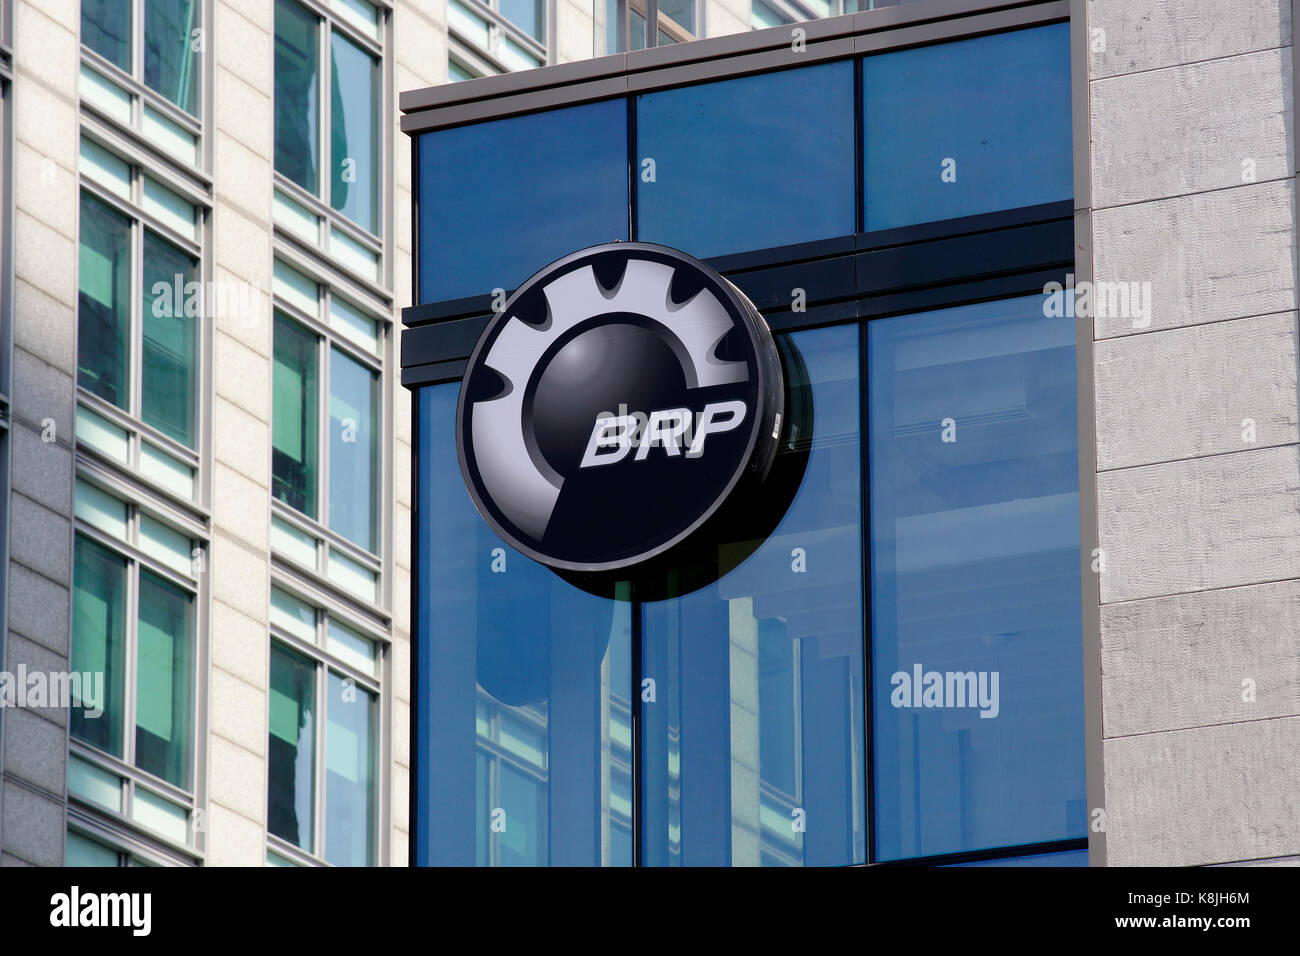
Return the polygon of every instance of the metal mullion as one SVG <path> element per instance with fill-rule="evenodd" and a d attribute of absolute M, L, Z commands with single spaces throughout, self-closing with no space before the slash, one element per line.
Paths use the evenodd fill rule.
<path fill-rule="evenodd" d="M 338 672 L 340 676 L 353 681 L 354 685 L 377 696 L 382 694 L 382 681 L 377 678 L 364 674 L 351 665 L 341 660 L 328 650 L 325 643 L 327 624 L 317 626 L 317 643 L 309 642 L 277 625 L 270 625 L 269 629 L 272 639 L 302 656 L 310 657 L 314 664 Z M 320 608 L 315 608 L 318 619 L 325 616 Z"/>
<path fill-rule="evenodd" d="M 144 256 L 144 224 L 137 218 L 132 220 L 132 262 L 131 266 L 132 284 L 128 314 L 128 366 L 127 373 L 130 398 L 127 411 L 133 419 L 143 421 L 143 378 L 142 355 Z M 128 462 L 131 468 L 138 470 L 141 458 L 140 435 L 134 430 L 128 437 Z M 135 170 L 133 192 L 143 192 L 143 176 Z"/>
<path fill-rule="evenodd" d="M 659 27 L 658 22 L 658 0 L 645 0 L 646 9 L 645 16 L 646 48 L 649 49 L 658 46 Z"/>
<path fill-rule="evenodd" d="M 317 418 L 319 477 L 318 482 L 317 522 L 324 528 L 329 528 L 329 492 L 330 442 L 332 438 L 329 420 L 330 374 L 329 364 L 332 344 L 328 336 L 323 336 L 318 339 L 319 369 L 318 379 L 319 383 Z M 327 554 L 325 569 L 327 573 L 329 558 Z"/>
<path fill-rule="evenodd" d="M 326 771 L 325 765 L 326 755 L 326 736 L 328 721 L 328 669 L 321 661 L 313 659 L 319 704 L 316 718 L 318 722 L 315 744 L 317 760 L 315 779 L 317 791 L 315 795 L 315 815 L 314 854 L 321 859 L 325 859 Z"/>
<path fill-rule="evenodd" d="M 130 4 L 133 21 L 131 33 L 133 40 L 133 46 L 131 59 L 132 65 L 131 78 L 142 85 L 141 79 L 144 74 L 145 27 L 144 0 L 131 0 Z"/>
<path fill-rule="evenodd" d="M 332 61 L 329 46 L 330 24 L 329 17 L 318 17 L 316 35 L 320 81 L 317 85 L 317 106 L 318 174 L 317 193 L 316 198 L 328 208 L 332 175 L 331 133 L 333 122 L 331 110 L 330 82 Z M 328 244 L 328 233 L 323 237 Z"/>
<path fill-rule="evenodd" d="M 139 561 L 131 560 L 128 567 L 127 602 L 127 618 L 124 636 L 124 719 L 123 762 L 131 768 L 135 769 L 135 740 L 136 696 L 138 692 L 137 655 L 139 603 Z M 135 780 L 133 775 L 129 777 L 130 798 L 126 806 L 126 816 L 133 818 Z M 138 519 L 138 508 L 133 507 L 132 521 Z"/>

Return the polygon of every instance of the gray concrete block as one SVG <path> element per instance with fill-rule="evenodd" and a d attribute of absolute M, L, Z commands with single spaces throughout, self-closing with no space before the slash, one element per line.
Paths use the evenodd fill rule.
<path fill-rule="evenodd" d="M 59 513 L 71 514 L 73 505 L 73 461 L 71 449 L 65 444 L 43 441 L 41 431 L 34 431 L 30 426 L 19 424 L 11 430 L 12 439 L 11 480 L 13 489 Z"/>
<path fill-rule="evenodd" d="M 1089 0 L 1088 17 L 1090 31 L 1102 30 L 1103 49 L 1096 49 L 1098 42 L 1090 42 L 1090 76 L 1097 77 L 1133 72 L 1281 47 L 1291 43 L 1291 12 L 1288 0 L 1207 5 L 1203 0 Z"/>
<path fill-rule="evenodd" d="M 21 417 L 44 429 L 46 421 L 52 422 L 56 440 L 70 444 L 74 433 L 73 417 L 75 384 L 71 374 L 48 364 L 19 347 L 13 349 L 11 402 L 15 417 Z"/>
<path fill-rule="evenodd" d="M 1279 583 L 1217 590 L 1103 606 L 1101 610 L 1102 692 L 1104 735 L 1114 737 L 1241 721 L 1300 715 L 1300 657 L 1296 653 L 1295 635 L 1300 632 L 1300 580 Z"/>
<path fill-rule="evenodd" d="M 4 784 L 3 803 L 3 850 L 38 866 L 62 866 L 65 828 L 65 804 L 6 780 Z"/>
<path fill-rule="evenodd" d="M 1239 723 L 1107 740 L 1104 753 L 1108 865 L 1186 866 L 1294 855 L 1300 851 L 1300 743 L 1300 718 Z"/>
<path fill-rule="evenodd" d="M 1091 149 L 1093 204 L 1099 208 L 1277 179 L 1294 174 L 1291 90 L 1291 49 L 1268 51 L 1097 81 L 1091 85 Z"/>
<path fill-rule="evenodd" d="M 1107 340 L 1097 343 L 1094 351 L 1098 470 L 1105 470 L 1298 442 L 1296 318 L 1291 312 Z"/>
<path fill-rule="evenodd" d="M 9 628 L 65 658 L 69 652 L 69 632 L 70 596 L 68 587 L 54 582 L 17 563 L 9 565 L 8 600 Z"/>
<path fill-rule="evenodd" d="M 28 675 L 38 671 L 46 675 L 65 672 L 69 666 L 68 659 L 11 631 L 10 630 L 5 651 L 4 667 L 6 671 L 18 675 L 20 667 L 24 667 Z M 32 712 L 59 726 L 66 726 L 69 711 L 65 708 L 45 707 L 32 707 Z"/>
<path fill-rule="evenodd" d="M 1294 445 L 1101 473 L 1097 478 L 1099 543 L 1106 559 L 1100 582 L 1102 604 L 1206 589 L 1300 578 L 1300 462 Z"/>
<path fill-rule="evenodd" d="M 67 735 L 66 725 L 56 724 L 37 714 L 41 712 L 22 708 L 6 708 L 4 715 L 4 731 L 5 773 L 53 793 L 63 793 L 66 787 Z"/>
<path fill-rule="evenodd" d="M 1151 282 L 1151 317 L 1146 329 L 1134 328 L 1134 316 L 1095 317 L 1094 326 L 1097 339 L 1239 317 L 1289 311 L 1295 308 L 1295 242 L 1292 180 L 1254 184 L 1209 193 L 1100 210 L 1093 215 L 1094 278 L 1103 282 Z"/>
<path fill-rule="evenodd" d="M 76 313 L 74 307 L 59 302 L 44 291 L 24 280 L 15 280 L 14 314 L 22 318 L 14 323 L 14 338 L 17 345 L 45 363 L 71 374 L 76 365 Z"/>
<path fill-rule="evenodd" d="M 13 558 L 55 581 L 71 581 L 70 526 L 67 518 L 14 491 L 10 500 L 10 551 Z"/>

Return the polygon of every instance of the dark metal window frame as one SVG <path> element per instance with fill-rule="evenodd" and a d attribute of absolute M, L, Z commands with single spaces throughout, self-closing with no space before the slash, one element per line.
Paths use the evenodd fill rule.
<path fill-rule="evenodd" d="M 707 259 L 755 302 L 775 333 L 854 323 L 863 333 L 872 319 L 1040 293 L 1046 283 L 1090 270 L 1090 248 L 1075 245 L 1080 229 L 1087 230 L 1087 137 L 1079 144 L 1087 107 L 1078 95 L 1079 76 L 1086 82 L 1086 29 L 1083 0 L 1001 3 L 973 0 L 934 0 L 799 24 L 807 34 L 804 54 L 790 50 L 790 26 L 635 52 L 502 77 L 490 77 L 401 94 L 402 130 L 411 134 L 625 96 L 629 111 L 629 236 L 636 240 L 635 107 L 638 93 L 845 59 L 855 62 L 856 218 L 857 234 Z M 861 63 L 864 55 L 1070 21 L 1076 199 L 867 233 L 863 231 Z M 402 312 L 402 384 L 412 391 L 412 433 L 420 434 L 419 389 L 460 380 L 475 342 L 491 316 L 491 294 L 410 306 Z M 873 727 L 870 703 L 863 712 L 867 863 L 886 866 L 941 865 L 1088 849 L 1095 832 L 1086 837 L 890 861 L 875 860 Z M 1080 473 L 1081 549 L 1086 555 L 1096 542 L 1094 459 L 1083 451 L 1091 446 L 1093 429 L 1091 328 L 1086 319 L 1077 324 Z M 1096 653 L 1096 613 L 1085 573 L 1083 641 L 1088 807 L 1096 806 L 1100 780 L 1093 726 L 1100 690 L 1089 671 Z M 864 688 L 872 687 L 869 533 L 869 448 L 862 443 L 862 583 Z M 418 722 L 411 721 L 411 865 L 416 865 L 423 834 L 417 794 Z M 633 709 L 634 862 L 640 863 L 639 720 Z M 413 225 L 417 254 L 412 271 L 412 301 L 419 303 L 419 150 L 413 150 Z M 411 588 L 413 700 L 420 700 L 418 592 Z M 412 466 L 412 526 L 420 527 L 418 446 Z M 807 291 L 806 309 L 796 313 L 789 307 L 794 287 Z M 860 389 L 867 388 L 867 349 L 859 342 Z M 633 687 L 641 680 L 637 646 L 632 648 Z M 868 403 L 860 403 L 861 435 L 867 435 Z M 1092 849 L 1093 863 L 1104 863 L 1104 846 Z M 632 608 L 634 646 L 640 613 Z"/>

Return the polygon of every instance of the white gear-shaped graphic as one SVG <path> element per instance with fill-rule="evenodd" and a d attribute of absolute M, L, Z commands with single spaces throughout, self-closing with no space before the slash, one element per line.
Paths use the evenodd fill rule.
<path fill-rule="evenodd" d="M 493 502 L 514 525 L 537 541 L 543 537 L 564 480 L 547 464 L 523 431 L 523 404 L 526 382 L 548 347 L 561 336 L 580 324 L 609 312 L 626 312 L 650 318 L 669 332 L 681 346 L 673 349 L 681 361 L 689 389 L 747 381 L 749 373 L 745 361 L 719 361 L 714 350 L 735 324 L 725 307 L 707 287 L 684 303 L 674 306 L 669 295 L 675 267 L 658 261 L 630 258 L 618 286 L 608 293 L 602 289 L 590 265 L 565 273 L 542 288 L 548 307 L 547 323 L 539 328 L 510 315 L 482 361 L 505 380 L 505 392 L 493 399 L 473 405 L 471 442 L 479 473 Z"/>

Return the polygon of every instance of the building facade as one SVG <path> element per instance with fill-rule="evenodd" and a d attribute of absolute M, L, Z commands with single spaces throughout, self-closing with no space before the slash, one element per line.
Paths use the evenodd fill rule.
<path fill-rule="evenodd" d="M 1291 0 L 1259 0 L 1219 10 L 1183 1 L 787 0 L 0 0 L 0 669 L 14 694 L 0 710 L 0 862 L 6 865 L 817 864 L 876 863 L 1226 864 L 1300 859 L 1300 662 L 1290 624 L 1300 580 L 1296 366 L 1296 167 Z M 814 425 L 786 449 L 806 462 L 798 489 L 765 543 L 714 586 L 649 602 L 589 596 L 499 543 L 464 495 L 451 436 L 459 376 L 497 297 L 566 252 L 613 239 L 658 241 L 705 260 L 749 295 L 777 334 Z M 912 667 L 997 675 L 997 713 L 891 703 Z"/>

